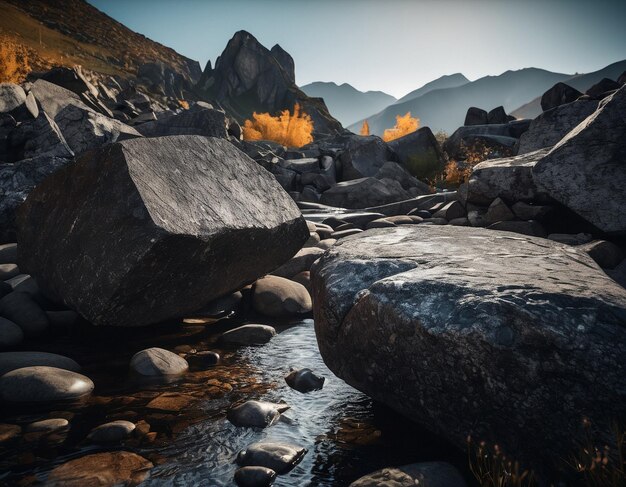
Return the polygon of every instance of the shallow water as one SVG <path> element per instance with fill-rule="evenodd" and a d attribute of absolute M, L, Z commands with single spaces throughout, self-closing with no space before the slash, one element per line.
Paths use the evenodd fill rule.
<path fill-rule="evenodd" d="M 75 414 L 69 436 L 60 447 L 37 446 L 35 458 L 25 463 L 20 459 L 34 448 L 22 444 L 20 453 L 0 455 L 2 470 L 19 458 L 23 465 L 13 465 L 11 474 L 0 475 L 0 483 L 30 476 L 43 481 L 50 469 L 62 462 L 89 452 L 107 450 L 82 442 L 91 427 L 112 419 L 147 420 L 158 435 L 153 442 L 132 444 L 125 447 L 145 456 L 155 463 L 149 479 L 141 485 L 220 486 L 232 485 L 237 453 L 251 443 L 264 440 L 283 441 L 307 448 L 306 456 L 292 471 L 277 478 L 275 486 L 343 486 L 379 468 L 421 461 L 446 460 L 465 470 L 464 454 L 422 430 L 393 412 L 375 404 L 366 396 L 333 375 L 323 362 L 318 350 L 312 320 L 304 320 L 276 328 L 280 333 L 265 346 L 221 350 L 223 359 L 219 365 L 206 370 L 193 370 L 178 382 L 167 384 L 139 384 L 127 375 L 127 357 L 142 347 L 133 339 L 125 340 L 125 350 L 113 360 L 104 353 L 94 359 L 84 372 L 96 382 L 95 397 L 81 405 L 68 405 L 65 409 Z M 264 429 L 234 427 L 224 416 L 230 404 L 248 399 L 261 399 L 276 402 L 284 401 L 291 406 L 278 423 Z M 291 368 L 307 367 L 326 378 L 324 389 L 304 394 L 289 388 L 283 379 Z M 173 391 L 187 395 L 194 400 L 191 405 L 176 412 L 165 413 L 151 410 L 146 404 L 158 394 Z M 211 333 L 202 332 L 176 338 L 175 342 L 201 350 L 216 349 L 213 342 L 219 330 L 236 325 L 223 319 L 218 325 L 210 325 Z M 36 413 L 9 414 L 23 422 L 40 418 Z M 173 349 L 176 343 L 145 344 Z M 80 351 L 80 344 L 73 343 L 74 347 Z"/>

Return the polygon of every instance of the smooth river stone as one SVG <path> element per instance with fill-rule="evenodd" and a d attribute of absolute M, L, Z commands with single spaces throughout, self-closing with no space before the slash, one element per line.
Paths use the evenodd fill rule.
<path fill-rule="evenodd" d="M 77 372 L 81 371 L 81 366 L 72 359 L 58 354 L 34 351 L 14 351 L 12 352 L 4 352 L 0 353 L 0 376 L 5 374 L 13 370 L 25 367 L 42 366 L 52 367 Z"/>
<path fill-rule="evenodd" d="M 43 366 L 21 368 L 9 372 L 0 377 L 0 398 L 6 402 L 23 403 L 39 403 L 43 402 L 75 399 L 91 393 L 94 387 L 93 382 L 88 378 L 80 374 L 59 368 Z"/>
<path fill-rule="evenodd" d="M 186 360 L 175 354 L 164 349 L 154 347 L 143 350 L 135 354 L 132 358 L 130 364 L 131 369 L 140 375 L 149 376 L 178 375 L 185 373 L 189 366 Z"/>

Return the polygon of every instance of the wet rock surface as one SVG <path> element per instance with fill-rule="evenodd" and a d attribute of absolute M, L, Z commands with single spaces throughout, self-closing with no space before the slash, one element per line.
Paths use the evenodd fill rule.
<path fill-rule="evenodd" d="M 7 372 L 0 377 L 0 396 L 3 401 L 15 403 L 45 403 L 53 401 L 59 401 L 76 399 L 91 393 L 94 387 L 93 382 L 88 378 L 78 373 L 47 366 L 29 366 Z"/>

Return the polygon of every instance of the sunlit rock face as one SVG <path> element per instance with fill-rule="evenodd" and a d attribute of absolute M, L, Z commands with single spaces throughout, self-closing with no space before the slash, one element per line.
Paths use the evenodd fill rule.
<path fill-rule="evenodd" d="M 504 450 L 533 463 L 557 460 L 570 452 L 584 415 L 608 433 L 610 420 L 625 414 L 624 392 L 626 385 L 626 291 L 605 275 L 587 254 L 572 247 L 539 238 L 465 227 L 419 225 L 367 231 L 338 241 L 311 269 L 316 333 L 323 358 L 333 372 L 353 386 L 458 444 L 464 444 L 467 434 L 503 445 Z"/>

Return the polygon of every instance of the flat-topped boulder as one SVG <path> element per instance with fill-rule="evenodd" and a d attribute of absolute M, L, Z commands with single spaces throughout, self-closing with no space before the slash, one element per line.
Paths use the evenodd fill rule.
<path fill-rule="evenodd" d="M 533 168 L 538 161 L 548 153 L 548 149 L 542 149 L 517 156 L 486 160 L 476 165 L 468 182 L 466 198 L 469 203 L 488 204 L 493 200 L 499 197 L 509 201 L 542 201 L 549 200 L 547 193 L 540 190 L 534 180 L 532 174 Z"/>
<path fill-rule="evenodd" d="M 584 251 L 544 239 L 484 229 L 449 226 L 408 225 L 369 231 L 338 241 L 311 269 L 316 334 L 323 360 L 336 375 L 368 395 L 462 446 L 468 434 L 501 445 L 506 452 L 524 461 L 559 460 L 570 451 L 582 416 L 587 416 L 596 427 L 610 435 L 610 418 L 621 417 L 626 411 L 621 391 L 626 389 L 626 290 L 610 279 Z"/>
<path fill-rule="evenodd" d="M 134 139 L 106 146 L 84 155 L 55 173 L 35 189 L 19 209 L 20 271 L 33 275 L 44 293 L 63 302 L 94 323 L 118 326 L 137 326 L 158 322 L 193 312 L 212 300 L 241 288 L 289 260 L 309 237 L 308 228 L 296 205 L 270 174 L 224 139 L 196 136 L 173 136 L 151 139 Z"/>

